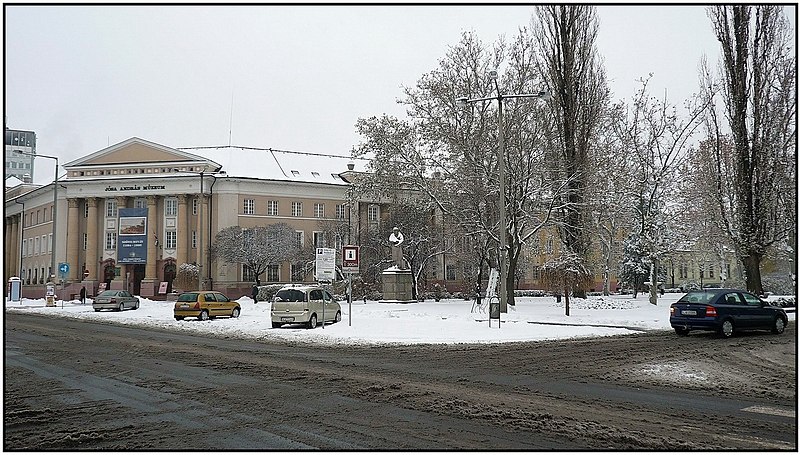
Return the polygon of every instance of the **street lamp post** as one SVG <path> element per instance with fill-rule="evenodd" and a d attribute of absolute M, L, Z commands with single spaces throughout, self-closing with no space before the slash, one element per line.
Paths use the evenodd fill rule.
<path fill-rule="evenodd" d="M 203 225 L 203 214 L 204 184 L 204 176 L 207 174 L 212 176 L 216 176 L 218 172 L 206 172 L 206 168 L 203 168 L 200 172 L 179 170 L 177 168 L 172 171 L 180 173 L 199 175 L 200 180 L 199 187 L 199 197 L 197 211 L 198 216 L 197 237 L 197 260 L 196 258 L 198 269 L 198 290 L 203 290 L 203 273 L 202 243 L 204 226 Z M 220 175 L 226 175 L 226 171 L 220 171 Z"/>
<path fill-rule="evenodd" d="M 56 231 L 57 223 L 57 210 L 58 188 L 58 157 L 25 152 L 21 151 L 16 151 L 18 153 L 29 156 L 53 159 L 55 160 L 55 164 L 54 179 L 53 183 L 54 187 L 53 192 L 52 224 L 52 231 L 53 239 L 52 243 L 51 264 L 50 275 L 54 275 L 56 272 L 56 256 L 57 248 L 56 250 L 57 230 Z"/>
<path fill-rule="evenodd" d="M 464 108 L 468 104 L 484 101 L 494 100 L 498 101 L 498 141 L 499 145 L 498 158 L 499 190 L 500 194 L 499 203 L 500 230 L 499 237 L 500 289 L 500 312 L 508 312 L 507 285 L 507 276 L 508 272 L 506 259 L 507 249 L 507 227 L 505 181 L 505 156 L 503 108 L 503 100 L 509 98 L 532 98 L 549 99 L 550 95 L 547 91 L 540 91 L 536 93 L 522 94 L 502 94 L 499 87 L 497 70 L 490 70 L 488 76 L 494 83 L 496 95 L 488 97 L 476 98 L 470 98 L 463 96 L 456 99 L 458 105 Z"/>

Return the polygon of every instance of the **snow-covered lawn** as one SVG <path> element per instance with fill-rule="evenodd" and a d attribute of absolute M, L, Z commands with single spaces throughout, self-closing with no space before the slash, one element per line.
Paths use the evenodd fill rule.
<path fill-rule="evenodd" d="M 493 319 L 490 326 L 487 312 L 472 311 L 473 302 L 461 300 L 428 301 L 409 304 L 391 304 L 368 301 L 353 302 L 351 315 L 346 302 L 342 302 L 342 322 L 310 330 L 296 326 L 287 326 L 277 329 L 271 327 L 270 304 L 265 302 L 254 303 L 250 297 L 240 297 L 241 315 L 238 319 L 222 318 L 202 322 L 192 319 L 177 322 L 172 316 L 173 302 L 157 301 L 141 298 L 140 309 L 121 312 L 94 312 L 88 298 L 84 306 L 78 301 L 57 301 L 56 307 L 47 307 L 44 299 L 24 299 L 20 302 L 6 301 L 6 311 L 57 315 L 64 317 L 111 322 L 115 323 L 242 338 L 294 340 L 329 344 L 434 343 L 484 343 L 545 340 L 626 334 L 644 330 L 669 330 L 669 306 L 683 294 L 668 294 L 658 299 L 658 305 L 650 305 L 647 295 L 640 295 L 635 299 L 629 296 L 594 297 L 570 300 L 570 316 L 564 316 L 564 302 L 557 303 L 553 297 L 525 297 L 516 299 L 516 306 L 501 316 L 501 325 Z M 789 313 L 790 324 L 796 320 L 796 313 Z"/>

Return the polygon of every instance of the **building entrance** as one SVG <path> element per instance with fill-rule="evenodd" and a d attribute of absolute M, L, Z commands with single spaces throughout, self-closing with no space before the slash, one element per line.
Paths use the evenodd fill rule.
<path fill-rule="evenodd" d="M 145 265 L 142 264 L 134 266 L 133 275 L 133 295 L 140 295 L 141 289 L 141 282 L 145 275 Z"/>

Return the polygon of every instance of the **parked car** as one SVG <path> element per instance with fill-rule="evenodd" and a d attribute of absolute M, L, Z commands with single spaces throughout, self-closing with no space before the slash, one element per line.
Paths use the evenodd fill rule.
<path fill-rule="evenodd" d="M 670 307 L 670 324 L 678 335 L 686 335 L 692 330 L 706 330 L 716 331 L 725 338 L 732 336 L 735 331 L 755 329 L 766 329 L 778 334 L 783 333 L 788 324 L 788 319 L 786 313 L 781 307 L 773 305 L 748 292 L 735 289 L 708 289 L 692 291 L 684 295 Z"/>
<path fill-rule="evenodd" d="M 287 285 L 278 291 L 275 296 L 271 308 L 271 319 L 273 328 L 278 328 L 285 324 L 305 324 L 307 328 L 316 328 L 318 321 L 335 322 L 341 321 L 341 306 L 330 293 L 321 287 L 312 285 Z"/>
<path fill-rule="evenodd" d="M 127 308 L 130 309 L 139 309 L 139 299 L 125 290 L 104 290 L 93 299 L 93 309 L 97 312 L 104 309 L 119 311 L 122 311 Z"/>
<path fill-rule="evenodd" d="M 232 301 L 222 293 L 217 291 L 192 291 L 190 292 L 185 292 L 179 295 L 174 307 L 174 316 L 176 320 L 180 321 L 187 317 L 195 317 L 201 320 L 205 320 L 212 319 L 219 316 L 227 316 L 232 318 L 236 318 L 240 315 L 241 309 L 237 301 Z"/>

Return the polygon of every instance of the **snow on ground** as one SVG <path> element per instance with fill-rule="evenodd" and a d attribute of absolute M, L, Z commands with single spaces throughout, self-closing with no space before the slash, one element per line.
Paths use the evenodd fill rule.
<path fill-rule="evenodd" d="M 669 330 L 669 306 L 683 294 L 667 294 L 659 298 L 657 306 L 649 304 L 647 295 L 640 295 L 635 299 L 629 296 L 591 297 L 587 299 L 570 299 L 570 316 L 565 316 L 564 301 L 557 303 L 553 297 L 524 297 L 515 299 L 517 304 L 502 315 L 499 327 L 496 319 L 489 322 L 487 313 L 473 310 L 473 302 L 461 300 L 428 301 L 408 304 L 393 304 L 370 301 L 353 302 L 351 315 L 346 302 L 340 302 L 342 309 L 342 322 L 310 330 L 297 326 L 271 327 L 269 302 L 254 303 L 250 296 L 237 299 L 242 309 L 239 319 L 219 318 L 207 321 L 191 319 L 176 322 L 172 313 L 174 302 L 140 299 L 140 309 L 121 312 L 93 311 L 90 298 L 85 305 L 77 301 L 56 301 L 56 307 L 47 307 L 44 299 L 24 299 L 20 302 L 6 301 L 6 311 L 13 312 L 45 314 L 74 318 L 231 337 L 340 344 L 492 343 L 547 340 L 627 334 L 650 330 Z M 789 313 L 790 324 L 796 320 L 796 313 Z"/>

